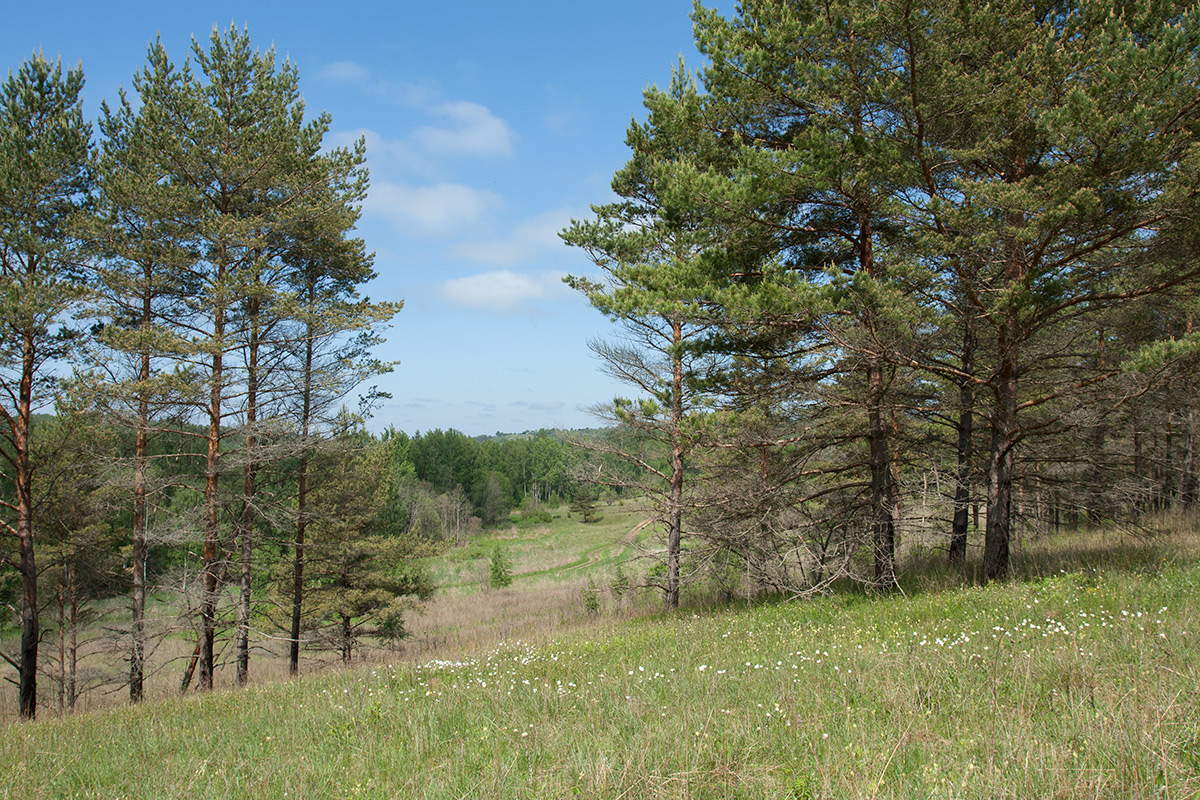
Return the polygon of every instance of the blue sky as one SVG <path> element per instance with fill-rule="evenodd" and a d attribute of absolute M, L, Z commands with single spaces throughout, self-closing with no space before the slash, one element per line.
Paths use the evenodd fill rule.
<path fill-rule="evenodd" d="M 297 65 L 309 113 L 332 113 L 331 144 L 366 136 L 372 185 L 359 231 L 375 254 L 379 277 L 366 290 L 372 299 L 405 299 L 379 356 L 401 362 L 377 383 L 393 397 L 377 410 L 372 428 L 391 426 L 407 431 L 455 428 L 471 435 L 552 427 L 591 427 L 586 407 L 628 391 L 603 374 L 587 347 L 588 338 L 614 335 L 613 325 L 560 283 L 561 274 L 594 274 L 584 254 L 560 244 L 556 231 L 612 197 L 608 181 L 628 157 L 623 134 L 632 117 L 642 117 L 641 94 L 648 85 L 665 86 L 680 55 L 692 70 L 702 65 L 692 41 L 689 0 L 610 0 L 606 2 L 458 0 L 380 3 L 347 1 L 338 3 L 193 3 L 127 2 L 5 3 L 0 39 L 4 67 L 15 70 L 35 49 L 85 67 L 87 112 L 94 118 L 101 100 L 128 86 L 157 33 L 177 64 L 186 58 L 193 35 L 206 41 L 214 26 L 247 26 L 256 48 L 271 47 Z"/>

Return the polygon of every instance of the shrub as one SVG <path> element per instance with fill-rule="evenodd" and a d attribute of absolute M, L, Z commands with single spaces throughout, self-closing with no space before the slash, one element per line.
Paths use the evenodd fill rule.
<path fill-rule="evenodd" d="M 600 608 L 600 595 L 599 590 L 593 578 L 589 577 L 588 584 L 582 589 L 582 598 L 585 611 L 590 614 L 595 614 L 599 612 Z"/>
<path fill-rule="evenodd" d="M 538 524 L 546 524 L 552 522 L 553 517 L 550 511 L 546 506 L 527 497 L 521 506 L 514 520 L 520 527 Z"/>
<path fill-rule="evenodd" d="M 629 577 L 622 566 L 618 565 L 612 578 L 610 584 L 610 590 L 615 599 L 620 601 L 623 597 L 631 588 L 631 582 Z"/>
<path fill-rule="evenodd" d="M 493 546 L 490 559 L 489 580 L 490 587 L 494 589 L 500 589 L 508 587 L 514 581 L 511 569 L 511 563 L 505 551 L 499 543 Z"/>

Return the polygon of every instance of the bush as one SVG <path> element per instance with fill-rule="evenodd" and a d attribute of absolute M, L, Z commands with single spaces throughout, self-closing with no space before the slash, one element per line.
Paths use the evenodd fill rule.
<path fill-rule="evenodd" d="M 589 577 L 588 584 L 582 589 L 582 598 L 585 611 L 590 614 L 595 614 L 599 612 L 600 608 L 600 595 L 599 590 L 593 578 Z"/>
<path fill-rule="evenodd" d="M 513 580 L 510 561 L 505 551 L 498 542 L 492 549 L 490 560 L 489 579 L 490 588 L 499 589 L 505 588 L 512 584 Z"/>
<path fill-rule="evenodd" d="M 539 524 L 546 524 L 552 522 L 553 517 L 550 511 L 545 505 L 538 503 L 527 497 L 521 506 L 514 520 L 521 527 Z"/>

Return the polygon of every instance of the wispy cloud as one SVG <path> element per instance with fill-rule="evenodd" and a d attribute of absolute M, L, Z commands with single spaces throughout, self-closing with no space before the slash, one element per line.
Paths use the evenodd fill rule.
<path fill-rule="evenodd" d="M 460 101 L 442 103 L 428 109 L 429 113 L 448 122 L 449 126 L 422 126 L 413 133 L 413 140 L 428 152 L 446 156 L 511 156 L 516 136 L 508 124 L 483 106 L 473 102 Z"/>
<path fill-rule="evenodd" d="M 495 193 L 459 184 L 447 183 L 416 187 L 390 182 L 377 182 L 371 188 L 364 208 L 369 212 L 381 216 L 397 226 L 415 233 L 436 236 L 458 234 L 479 224 L 489 213 L 502 207 L 503 199 Z"/>
<path fill-rule="evenodd" d="M 333 83 L 340 83 L 352 85 L 369 94 L 405 105 L 417 106 L 430 104 L 440 91 L 436 83 L 429 81 L 418 83 L 388 80 L 376 77 L 367 66 L 351 61 L 335 61 L 324 66 L 317 73 L 318 78 Z"/>
<path fill-rule="evenodd" d="M 411 143 L 405 140 L 388 138 L 371 129 L 362 128 L 352 131 L 336 131 L 329 134 L 326 140 L 330 147 L 351 148 L 360 139 L 364 139 L 366 144 L 368 159 L 374 169 L 397 166 L 408 171 L 425 171 L 426 159 L 412 147 Z"/>
<path fill-rule="evenodd" d="M 561 281 L 562 273 L 554 272 L 531 275 L 505 270 L 499 270 L 448 280 L 437 286 L 437 292 L 441 297 L 451 303 L 471 308 L 507 313 L 525 311 L 531 301 L 563 295 L 567 291 Z"/>
<path fill-rule="evenodd" d="M 391 149 L 402 148 L 407 156 L 410 151 L 417 151 L 424 155 L 445 158 L 474 157 L 507 157 L 512 154 L 516 136 L 511 126 L 484 106 L 474 102 L 437 100 L 442 91 L 436 84 L 399 82 L 376 78 L 367 67 L 351 61 L 337 61 L 327 65 L 317 74 L 325 80 L 352 85 L 367 93 L 404 105 L 429 118 L 430 122 L 418 127 L 402 139 L 388 141 L 382 137 L 368 135 L 368 152 L 374 152 L 372 145 L 384 144 Z"/>
<path fill-rule="evenodd" d="M 502 267 L 512 267 L 530 262 L 542 253 L 558 250 L 565 246 L 557 234 L 569 224 L 572 214 L 570 209 L 555 209 L 538 214 L 520 223 L 505 237 L 496 240 L 457 243 L 450 248 L 450 255 L 458 259 L 484 265 Z"/>
<path fill-rule="evenodd" d="M 510 406 L 528 409 L 538 411 L 553 411 L 564 407 L 566 405 L 561 401 L 544 401 L 540 402 L 516 401 L 509 404 Z"/>
<path fill-rule="evenodd" d="M 332 82 L 364 84 L 370 80 L 370 71 L 365 67 L 354 62 L 346 61 L 335 61 L 322 67 L 318 73 L 318 78 Z"/>
<path fill-rule="evenodd" d="M 565 138 L 572 138 L 578 135 L 587 118 L 586 108 L 574 92 L 564 93 L 556 87 L 549 87 L 546 108 L 542 115 L 542 125 L 556 135 Z"/>

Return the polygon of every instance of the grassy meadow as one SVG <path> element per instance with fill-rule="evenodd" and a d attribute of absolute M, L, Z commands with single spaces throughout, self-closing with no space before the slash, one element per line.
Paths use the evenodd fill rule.
<path fill-rule="evenodd" d="M 475 649 L 516 637 L 539 638 L 576 627 L 584 611 L 583 592 L 592 586 L 605 590 L 621 570 L 631 575 L 646 571 L 638 556 L 656 547 L 645 509 L 637 500 L 604 504 L 597 522 L 582 525 L 564 506 L 551 510 L 550 522 L 524 522 L 485 532 L 463 547 L 453 548 L 429 562 L 428 568 L 438 590 L 422 612 L 411 616 L 406 625 L 411 636 L 402 643 L 403 653 L 409 657 L 453 655 L 465 649 Z M 492 553 L 497 544 L 511 561 L 512 586 L 497 592 L 487 588 Z M 606 590 L 602 595 L 604 610 L 627 615 L 655 604 L 656 596 L 614 598 Z"/>
<path fill-rule="evenodd" d="M 513 563 L 514 585 L 524 586 L 571 583 L 637 556 L 639 544 L 648 544 L 650 531 L 644 524 L 647 513 L 640 502 L 627 500 L 602 505 L 598 522 L 583 524 L 569 514 L 566 506 L 546 510 L 551 521 L 520 521 L 508 527 L 486 530 L 464 547 L 453 548 L 430 562 L 431 577 L 441 592 L 471 593 L 486 585 L 491 553 L 497 544 L 503 548 Z"/>
<path fill-rule="evenodd" d="M 520 636 L 486 646 L 484 636 L 462 634 L 459 655 L 420 659 L 380 653 L 363 666 L 253 687 L 0 728 L 0 798 L 532 798 L 557 797 L 624 798 L 1188 798 L 1200 796 L 1200 568 L 1195 558 L 1196 533 L 1190 525 L 1175 542 L 1090 533 L 1026 543 L 1017 565 L 1023 579 L 982 587 L 938 571 L 909 574 L 905 594 L 882 598 L 851 592 L 804 602 L 688 610 L 673 617 L 583 613 L 577 585 L 550 580 L 588 551 L 588 563 L 602 564 L 617 548 L 591 550 L 586 541 L 535 556 L 538 530 L 507 532 L 518 575 L 563 608 Z M 482 593 L 465 581 L 443 600 L 496 608 L 531 593 L 520 587 Z M 463 558 L 442 568 L 468 576 L 479 567 Z M 631 526 L 605 513 L 614 528 Z"/>

